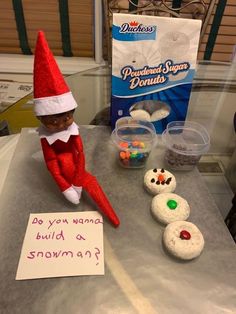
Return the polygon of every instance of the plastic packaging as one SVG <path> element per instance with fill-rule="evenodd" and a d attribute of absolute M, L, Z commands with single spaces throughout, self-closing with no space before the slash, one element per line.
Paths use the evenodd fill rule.
<path fill-rule="evenodd" d="M 118 159 L 121 165 L 126 168 L 141 168 L 145 166 L 147 160 L 156 139 L 156 132 L 154 127 L 152 123 L 147 121 L 137 120 L 130 117 L 124 117 L 117 120 L 116 124 L 111 136 L 113 142 L 118 150 Z"/>
<path fill-rule="evenodd" d="M 188 121 L 175 121 L 168 123 L 166 128 L 162 134 L 162 140 L 166 147 L 165 160 L 166 164 L 171 168 L 177 170 L 192 170 L 196 166 L 202 155 L 206 153 L 209 149 L 210 145 L 210 137 L 206 129 L 200 124 L 196 122 Z"/>

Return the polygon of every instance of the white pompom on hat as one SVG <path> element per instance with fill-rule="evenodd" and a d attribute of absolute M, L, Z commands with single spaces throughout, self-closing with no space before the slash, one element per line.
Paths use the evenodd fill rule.
<path fill-rule="evenodd" d="M 63 113 L 74 109 L 78 106 L 70 90 L 65 81 L 61 72 L 49 47 L 44 34 L 42 31 L 39 31 L 37 40 L 36 44 L 34 62 L 34 109 L 36 116 L 42 116 Z"/>

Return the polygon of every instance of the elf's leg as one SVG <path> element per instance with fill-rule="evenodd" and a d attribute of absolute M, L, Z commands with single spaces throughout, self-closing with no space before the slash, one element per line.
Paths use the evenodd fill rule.
<path fill-rule="evenodd" d="M 109 219 L 114 225 L 116 227 L 118 227 L 120 223 L 119 219 L 116 214 L 106 196 L 98 182 L 96 178 L 89 173 L 85 171 L 85 179 L 84 177 L 82 188 L 87 192 L 97 205 L 104 215 L 106 215 Z"/>

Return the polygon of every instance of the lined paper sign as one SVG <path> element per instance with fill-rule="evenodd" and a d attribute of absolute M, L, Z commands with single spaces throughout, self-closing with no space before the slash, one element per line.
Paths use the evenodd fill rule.
<path fill-rule="evenodd" d="M 79 212 L 73 213 L 69 212 L 61 213 L 30 214 L 27 228 L 16 275 L 16 280 L 32 279 L 39 278 L 86 275 L 104 275 L 103 234 L 103 220 L 101 215 L 95 211 L 88 211 L 86 212 Z"/>

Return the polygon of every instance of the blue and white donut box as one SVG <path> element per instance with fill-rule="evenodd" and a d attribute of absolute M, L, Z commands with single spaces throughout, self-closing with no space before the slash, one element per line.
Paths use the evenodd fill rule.
<path fill-rule="evenodd" d="M 168 123 L 172 121 L 184 121 L 186 117 L 191 90 L 195 71 L 201 25 L 201 21 L 188 19 L 124 14 L 113 14 L 112 41 L 112 88 L 111 111 L 111 124 L 114 129 L 115 123 L 120 117 L 131 116 L 136 119 L 151 121 L 154 125 L 157 133 L 162 133 Z"/>

